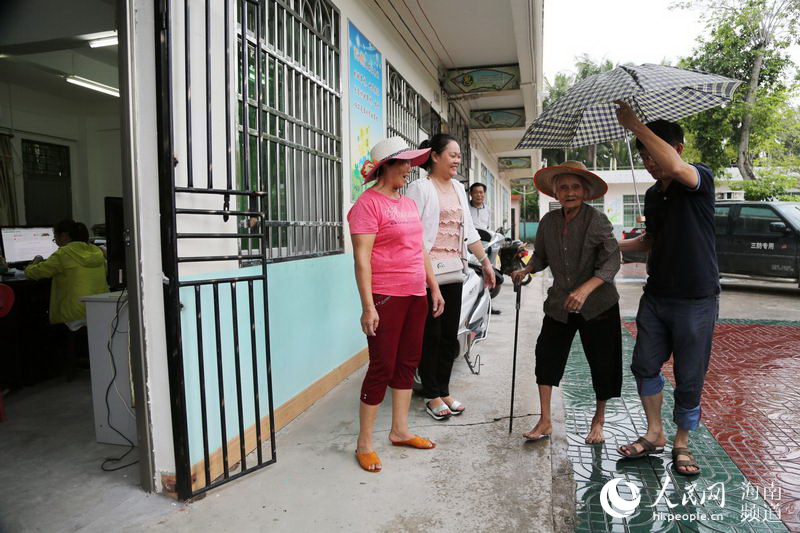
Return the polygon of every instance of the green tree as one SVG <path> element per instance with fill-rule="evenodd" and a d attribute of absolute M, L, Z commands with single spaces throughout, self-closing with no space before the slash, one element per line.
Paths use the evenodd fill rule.
<path fill-rule="evenodd" d="M 520 203 L 520 213 L 518 214 L 520 222 L 527 221 L 539 221 L 539 192 L 531 185 L 517 185 L 512 188 L 512 194 L 521 196 Z"/>
<path fill-rule="evenodd" d="M 791 88 L 786 84 L 786 76 L 791 64 L 786 51 L 790 44 L 797 41 L 797 31 L 800 20 L 800 0 L 697 0 L 677 5 L 701 9 L 708 21 L 706 36 L 698 39 L 698 46 L 691 57 L 681 60 L 680 66 L 715 73 L 744 81 L 729 105 L 712 109 L 683 120 L 702 159 L 717 171 L 735 161 L 744 179 L 755 179 L 755 159 L 774 150 L 775 128 L 788 105 Z"/>
<path fill-rule="evenodd" d="M 729 186 L 734 190 L 743 190 L 745 194 L 745 200 L 752 201 L 771 201 L 790 198 L 788 191 L 797 187 L 798 183 L 798 179 L 788 175 L 784 172 L 770 170 L 760 172 L 759 179 L 739 182 L 728 182 Z M 792 201 L 797 201 L 796 196 Z"/>

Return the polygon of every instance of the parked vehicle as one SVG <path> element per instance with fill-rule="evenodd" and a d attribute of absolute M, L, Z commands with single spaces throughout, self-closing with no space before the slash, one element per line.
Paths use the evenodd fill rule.
<path fill-rule="evenodd" d="M 468 263 L 467 274 L 462 291 L 461 312 L 458 335 L 459 349 L 459 355 L 464 357 L 472 373 L 480 374 L 480 356 L 472 354 L 473 346 L 487 337 L 490 323 L 492 304 L 491 291 L 485 287 L 482 267 L 472 255 Z M 502 280 L 502 274 L 498 277 Z"/>
<path fill-rule="evenodd" d="M 647 252 L 626 252 L 622 253 L 622 263 L 642 262 L 642 263 L 647 261 Z M 630 230 L 622 232 L 622 239 L 625 240 L 639 237 L 645 233 L 645 227 L 634 227 Z"/>
<path fill-rule="evenodd" d="M 494 233 L 478 228 L 478 232 L 485 251 L 495 271 L 495 276 L 496 282 L 494 288 L 490 289 L 490 294 L 491 298 L 496 297 L 499 292 L 504 280 L 502 272 L 496 267 L 497 263 L 497 258 L 501 249 L 505 244 L 507 239 L 504 234 L 503 228 L 499 228 Z M 470 262 L 475 262 L 476 258 L 470 253 L 468 256 Z"/>
<path fill-rule="evenodd" d="M 525 243 L 519 240 L 515 240 L 507 239 L 507 243 L 500 251 L 501 272 L 507 275 L 526 266 L 524 258 L 530 255 Z M 532 275 L 528 274 L 523 278 L 522 285 L 526 285 L 532 281 Z"/>
<path fill-rule="evenodd" d="M 717 255 L 720 272 L 727 276 L 757 278 L 773 281 L 786 281 L 800 284 L 800 202 L 768 202 L 722 201 L 715 205 L 715 226 Z"/>
<path fill-rule="evenodd" d="M 475 257 L 470 254 L 468 259 L 466 272 L 462 290 L 462 297 L 458 336 L 459 350 L 458 357 L 464 357 L 472 374 L 480 374 L 480 356 L 472 353 L 475 345 L 487 337 L 490 325 L 492 304 L 490 291 L 485 287 L 482 268 Z M 418 372 L 415 372 L 413 389 L 417 391 L 421 390 L 421 382 Z"/>
<path fill-rule="evenodd" d="M 785 281 L 800 284 L 800 202 L 719 201 L 715 207 L 715 227 L 717 258 L 721 275 L 775 281 Z M 626 262 L 640 262 L 646 260 L 646 254 L 625 253 L 622 258 Z M 623 232 L 623 238 L 631 238 L 639 235 L 632 232 Z"/>

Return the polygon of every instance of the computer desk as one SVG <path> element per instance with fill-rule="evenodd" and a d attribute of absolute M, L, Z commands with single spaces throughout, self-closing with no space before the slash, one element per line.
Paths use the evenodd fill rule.
<path fill-rule="evenodd" d="M 62 370 L 58 330 L 51 325 L 48 318 L 50 296 L 51 280 L 47 279 L 36 281 L 21 277 L 1 277 L 0 282 L 10 287 L 14 293 L 14 303 L 9 313 L 0 320 L 0 387 L 14 390 L 26 386 L 30 386 L 60 374 Z"/>
<path fill-rule="evenodd" d="M 86 305 L 91 379 L 96 438 L 98 442 L 122 445 L 129 443 L 116 432 L 119 431 L 135 444 L 137 440 L 134 405 L 130 378 L 127 297 L 118 292 L 88 296 L 81 299 Z M 0 279 L 15 292 L 15 301 L 9 313 L 0 320 L 0 388 L 13 390 L 32 385 L 63 374 L 65 326 L 49 324 L 50 279 L 32 280 L 22 277 Z M 107 425 L 109 413 L 106 408 L 106 391 L 114 373 L 110 359 L 113 354 L 116 376 L 108 398 L 111 424 L 117 431 Z M 119 311 L 116 331 L 113 336 L 110 354 L 108 348 L 113 329 L 112 321 L 117 315 L 117 307 Z"/>

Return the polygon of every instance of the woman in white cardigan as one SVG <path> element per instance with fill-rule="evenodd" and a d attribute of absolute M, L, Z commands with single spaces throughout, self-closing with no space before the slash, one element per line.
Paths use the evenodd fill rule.
<path fill-rule="evenodd" d="M 494 287 L 495 281 L 494 269 L 486 255 L 471 219 L 466 193 L 460 182 L 454 178 L 461 161 L 460 146 L 454 138 L 446 134 L 438 134 L 422 143 L 419 148 L 431 148 L 430 160 L 420 166 L 429 172 L 427 178 L 417 180 L 409 185 L 406 195 L 417 203 L 423 226 L 423 240 L 434 267 L 445 304 L 444 312 L 436 318 L 429 310 L 424 333 L 422 357 L 419 368 L 423 394 L 426 399 L 426 412 L 437 421 L 463 413 L 465 406 L 450 395 L 449 384 L 453 364 L 458 355 L 458 333 L 462 294 L 463 278 L 455 269 L 462 265 L 468 249 L 478 258 L 482 265 L 484 281 L 487 287 Z"/>

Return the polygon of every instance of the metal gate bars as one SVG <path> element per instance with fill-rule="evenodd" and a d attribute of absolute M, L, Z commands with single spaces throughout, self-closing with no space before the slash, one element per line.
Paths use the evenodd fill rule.
<path fill-rule="evenodd" d="M 250 73 L 260 76 L 260 66 L 249 60 L 245 35 L 249 15 L 261 16 L 260 2 L 203 0 L 157 0 L 157 76 L 160 162 L 159 167 L 167 341 L 178 498 L 186 500 L 276 461 L 269 335 L 267 273 L 270 232 L 267 191 L 258 169 L 262 158 L 261 145 L 242 142 L 237 124 L 248 114 L 248 101 L 260 106 L 264 91 L 248 94 Z"/>

